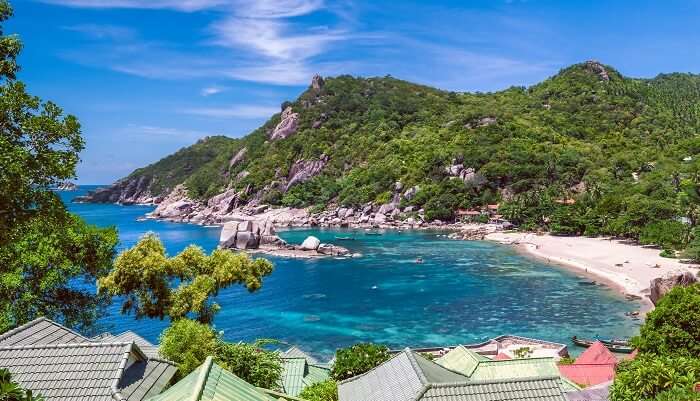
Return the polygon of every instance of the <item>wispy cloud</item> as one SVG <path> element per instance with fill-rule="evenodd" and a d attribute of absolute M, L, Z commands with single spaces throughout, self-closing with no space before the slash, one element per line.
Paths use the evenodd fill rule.
<path fill-rule="evenodd" d="M 279 107 L 272 107 L 249 105 L 234 105 L 229 107 L 211 108 L 195 108 L 182 110 L 184 113 L 193 115 L 218 118 L 235 118 L 244 119 L 267 118 L 279 112 Z"/>
<path fill-rule="evenodd" d="M 38 0 L 45 3 L 80 8 L 125 8 L 148 9 L 170 9 L 187 12 L 192 12 L 235 3 L 234 1 L 228 0 Z"/>
<path fill-rule="evenodd" d="M 121 130 L 122 132 L 133 136 L 160 137 L 185 139 L 189 140 L 202 138 L 207 136 L 220 135 L 222 133 L 211 133 L 194 130 L 190 130 L 179 128 L 145 125 L 129 124 Z"/>
<path fill-rule="evenodd" d="M 202 88 L 200 92 L 201 96 L 207 97 L 221 93 L 227 90 L 227 88 L 219 86 L 208 86 L 203 88 Z"/>
<path fill-rule="evenodd" d="M 107 25 L 93 24 L 77 24 L 79 25 L 65 26 L 64 29 L 70 31 L 78 32 L 91 39 L 129 40 L 133 39 L 137 36 L 135 30 L 128 27 L 105 24 Z"/>

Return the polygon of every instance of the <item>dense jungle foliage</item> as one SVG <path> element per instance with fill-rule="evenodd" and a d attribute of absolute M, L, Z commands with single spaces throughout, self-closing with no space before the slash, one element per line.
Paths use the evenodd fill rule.
<path fill-rule="evenodd" d="M 242 139 L 210 138 L 134 173 L 154 178 L 152 188 L 160 194 L 184 181 L 192 197 L 206 199 L 230 187 L 240 189 L 249 200 L 296 207 L 311 206 L 381 204 L 392 198 L 395 182 L 401 182 L 404 189 L 419 185 L 419 194 L 401 205 L 423 207 L 427 219 L 452 220 L 456 209 L 500 203 L 503 216 L 522 227 L 566 234 L 611 234 L 660 245 L 669 252 L 685 248 L 695 237 L 693 230 L 700 216 L 700 76 L 685 74 L 664 74 L 652 79 L 627 79 L 611 68 L 591 61 L 573 66 L 532 87 L 513 87 L 496 93 L 459 93 L 442 91 L 388 77 L 367 79 L 342 76 L 327 79 L 320 90 L 309 87 L 296 101 L 283 103 L 299 114 L 299 130 L 286 139 L 270 140 L 270 134 L 281 119 L 279 114 Z M 278 184 L 288 179 L 293 164 L 300 160 L 319 160 L 324 154 L 329 160 L 319 175 L 288 190 Z M 466 182 L 445 171 L 452 164 L 462 164 L 476 173 Z M 248 150 L 242 162 L 231 165 L 231 158 L 244 147 Z M 700 255 L 700 242 L 692 247 Z"/>

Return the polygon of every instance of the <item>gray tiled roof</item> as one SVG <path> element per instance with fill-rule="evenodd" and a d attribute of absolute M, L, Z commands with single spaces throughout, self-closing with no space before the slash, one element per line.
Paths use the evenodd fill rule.
<path fill-rule="evenodd" d="M 159 357 L 158 346 L 154 345 L 147 340 L 132 331 L 126 331 L 117 335 L 109 333 L 104 333 L 92 338 L 91 341 L 106 342 L 133 342 L 137 344 L 142 352 L 149 357 Z"/>
<path fill-rule="evenodd" d="M 607 401 L 609 396 L 610 387 L 613 381 L 609 381 L 593 386 L 589 387 L 583 390 L 572 392 L 566 393 L 567 401 Z"/>
<path fill-rule="evenodd" d="M 566 401 L 560 382 L 560 378 L 555 376 L 547 378 L 512 379 L 492 381 L 477 381 L 447 384 L 430 384 L 422 396 L 416 399 L 423 401 Z"/>
<path fill-rule="evenodd" d="M 291 358 L 302 358 L 306 359 L 307 363 L 314 365 L 320 364 L 318 360 L 312 356 L 308 354 L 296 346 L 292 346 L 286 351 L 280 353 L 280 357 L 284 359 Z"/>
<path fill-rule="evenodd" d="M 39 344 L 55 344 L 78 343 L 88 342 L 89 339 L 57 323 L 43 317 L 41 317 L 4 333 L 0 337 L 0 346 L 26 345 Z"/>
<path fill-rule="evenodd" d="M 409 401 L 416 400 L 431 383 L 450 383 L 466 381 L 466 377 L 442 367 L 414 353 L 407 348 L 374 369 L 361 375 L 340 382 L 338 386 L 339 400 L 344 401 Z"/>
<path fill-rule="evenodd" d="M 44 318 L 40 318 L 0 335 L 0 368 L 7 368 L 21 385 L 44 397 L 48 401 L 107 401 L 116 400 L 139 401 L 159 393 L 165 388 L 177 370 L 177 366 L 173 363 L 144 353 L 135 341 L 136 337 L 150 344 L 132 333 L 123 337 L 109 335 L 109 339 L 91 340 L 59 324 Z M 117 341 L 121 338 L 134 341 Z"/>

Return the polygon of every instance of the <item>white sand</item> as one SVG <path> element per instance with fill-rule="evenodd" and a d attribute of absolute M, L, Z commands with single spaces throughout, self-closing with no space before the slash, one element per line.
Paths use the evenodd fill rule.
<path fill-rule="evenodd" d="M 624 293 L 648 299 L 650 283 L 652 279 L 664 276 L 672 272 L 687 271 L 697 273 L 699 266 L 682 263 L 678 260 L 659 256 L 660 250 L 626 243 L 622 241 L 605 238 L 572 237 L 532 234 L 534 233 L 500 232 L 489 234 L 486 239 L 505 244 L 518 245 L 530 254 L 547 261 L 569 267 L 576 271 L 596 277 L 618 288 Z"/>

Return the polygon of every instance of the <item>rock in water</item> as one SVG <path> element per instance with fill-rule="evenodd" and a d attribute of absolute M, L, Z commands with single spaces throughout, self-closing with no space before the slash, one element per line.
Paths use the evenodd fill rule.
<path fill-rule="evenodd" d="M 229 248 L 235 246 L 236 236 L 238 229 L 238 222 L 227 222 L 223 227 L 220 235 L 219 246 L 221 248 Z"/>
<path fill-rule="evenodd" d="M 665 276 L 665 277 L 653 279 L 650 285 L 650 299 L 655 306 L 661 298 L 675 287 L 678 286 L 688 286 L 698 282 L 698 279 L 689 272 L 685 272 L 683 273 L 672 273 Z"/>
<path fill-rule="evenodd" d="M 320 240 L 317 238 L 313 236 L 309 236 L 304 240 L 300 246 L 300 249 L 305 250 L 316 250 L 319 248 L 320 244 Z"/>
<path fill-rule="evenodd" d="M 317 252 L 324 255 L 335 256 L 344 256 L 350 254 L 349 250 L 343 247 L 335 245 L 329 244 L 320 244 L 318 248 L 317 247 Z"/>

